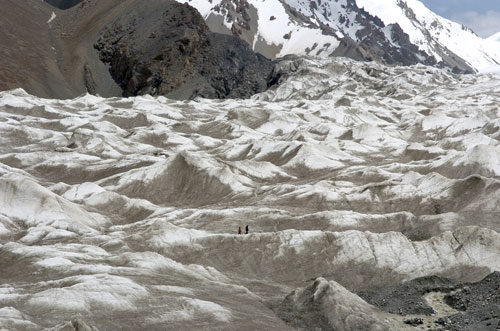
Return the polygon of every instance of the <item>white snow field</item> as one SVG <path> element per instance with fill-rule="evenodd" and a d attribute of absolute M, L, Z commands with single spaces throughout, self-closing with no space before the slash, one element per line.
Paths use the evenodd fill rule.
<path fill-rule="evenodd" d="M 356 295 L 357 291 L 435 274 L 461 281 L 475 281 L 500 268 L 500 77 L 492 74 L 456 76 L 430 67 L 390 67 L 339 59 L 298 59 L 280 62 L 281 84 L 249 100 L 211 100 L 173 101 L 163 97 L 105 98 L 87 95 L 71 100 L 51 100 L 34 97 L 19 89 L 0 93 L 0 330 L 294 330 L 273 311 L 271 303 L 285 302 L 299 310 L 313 306 L 324 324 L 335 330 L 404 330 L 404 317 L 381 312 Z M 248 225 L 251 233 L 238 235 L 237 229 Z"/>

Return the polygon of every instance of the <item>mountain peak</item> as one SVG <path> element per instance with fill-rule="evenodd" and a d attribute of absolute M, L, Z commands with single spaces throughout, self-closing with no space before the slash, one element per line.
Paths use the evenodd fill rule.
<path fill-rule="evenodd" d="M 190 0 L 188 3 L 198 9 L 212 31 L 235 35 L 244 40 L 256 51 L 270 58 L 276 58 L 290 54 L 326 57 L 331 56 L 345 56 L 359 60 L 376 61 L 387 64 L 410 65 L 420 63 L 448 68 L 456 72 L 480 72 L 484 69 L 500 63 L 500 43 L 494 44 L 479 37 L 469 28 L 441 17 L 430 10 L 419 0 L 389 0 L 385 1 L 365 0 L 312 1 L 300 0 L 239 1 L 229 0 L 214 0 L 210 2 L 202 0 Z"/>
<path fill-rule="evenodd" d="M 500 42 L 500 32 L 496 33 L 487 38 L 487 40 L 496 41 L 496 42 Z"/>

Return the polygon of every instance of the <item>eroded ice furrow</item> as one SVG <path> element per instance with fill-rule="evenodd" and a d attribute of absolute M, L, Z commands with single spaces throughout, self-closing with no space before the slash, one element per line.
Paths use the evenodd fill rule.
<path fill-rule="evenodd" d="M 431 275 L 441 275 L 461 281 L 478 280 L 492 271 L 499 270 L 500 130 L 500 78 L 492 75 L 458 76 L 423 66 L 404 68 L 359 63 L 342 59 L 298 59 L 282 62 L 281 84 L 249 100 L 207 100 L 173 101 L 162 97 L 104 98 L 87 95 L 71 100 L 50 100 L 33 97 L 18 89 L 0 93 L 0 327 L 15 330 L 63 329 L 72 320 L 101 329 L 261 329 L 290 330 L 283 313 L 301 317 L 306 293 L 317 291 L 325 324 L 353 330 L 376 309 L 348 292 Z M 401 318 L 376 311 L 374 323 L 383 327 L 403 328 Z M 237 228 L 249 225 L 250 235 L 237 235 Z M 309 287 L 303 282 L 324 277 Z M 296 287 L 296 295 L 282 300 Z"/>

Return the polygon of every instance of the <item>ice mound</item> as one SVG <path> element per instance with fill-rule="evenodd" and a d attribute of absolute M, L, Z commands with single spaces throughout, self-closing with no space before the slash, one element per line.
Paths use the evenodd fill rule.
<path fill-rule="evenodd" d="M 235 196 L 240 195 L 246 196 L 252 193 L 253 182 L 248 178 L 233 172 L 230 167 L 211 158 L 204 158 L 188 152 L 182 152 L 165 161 L 158 163 L 146 168 L 135 170 L 119 176 L 117 184 L 113 186 L 106 186 L 110 190 L 114 190 L 132 198 L 142 198 L 157 204 L 175 203 L 201 205 L 215 202 L 229 195 Z"/>
<path fill-rule="evenodd" d="M 72 331 L 76 330 L 87 331 L 99 331 L 96 327 L 92 326 L 90 326 L 81 319 L 77 318 L 74 319 L 70 321 L 61 323 L 53 328 L 48 329 L 48 331 Z"/>
<path fill-rule="evenodd" d="M 130 280 L 126 278 L 109 275 L 93 275 L 91 276 L 81 276 L 65 279 L 60 282 L 65 285 L 63 288 L 51 288 L 31 295 L 27 302 L 28 309 L 38 309 L 49 306 L 61 310 L 72 312 L 85 312 L 91 309 L 111 309 L 114 311 L 135 311 L 135 301 L 148 296 L 148 291 Z"/>
<path fill-rule="evenodd" d="M 98 228 L 102 227 L 108 221 L 99 214 L 90 213 L 79 206 L 68 201 L 36 183 L 24 177 L 12 174 L 0 177 L 0 208 L 3 216 L 16 222 L 20 222 L 26 227 L 48 226 L 54 229 L 70 230 L 79 234 L 96 232 Z"/>
<path fill-rule="evenodd" d="M 184 298 L 180 298 L 184 301 L 182 310 L 168 312 L 157 318 L 150 320 L 150 322 L 160 323 L 183 322 L 189 321 L 190 322 L 195 321 L 198 319 L 211 319 L 220 322 L 229 323 L 231 320 L 231 312 L 227 309 L 215 303 L 198 299 Z"/>
<path fill-rule="evenodd" d="M 481 175 L 487 177 L 493 176 L 496 177 L 500 176 L 500 151 L 499 147 L 484 145 L 477 145 L 469 151 L 465 155 L 454 162 L 452 166 L 457 169 L 461 169 L 456 174 L 460 176 L 474 175 Z"/>
<path fill-rule="evenodd" d="M 289 321 L 290 324 L 298 328 L 314 325 L 320 326 L 324 329 L 343 330 L 356 330 L 379 331 L 392 329 L 389 323 L 383 319 L 385 314 L 376 308 L 370 305 L 334 281 L 328 281 L 323 278 L 317 278 L 314 282 L 306 287 L 297 289 L 287 296 L 280 306 L 276 308 L 277 312 Z"/>

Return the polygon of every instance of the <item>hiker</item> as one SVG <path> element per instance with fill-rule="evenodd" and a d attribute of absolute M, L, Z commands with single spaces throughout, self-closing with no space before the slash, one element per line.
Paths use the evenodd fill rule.
<path fill-rule="evenodd" d="M 248 225 L 246 225 L 245 230 L 245 234 L 248 234 L 249 233 L 249 229 Z"/>
<path fill-rule="evenodd" d="M 238 234 L 241 235 L 242 231 L 241 232 L 241 227 L 238 227 Z"/>

